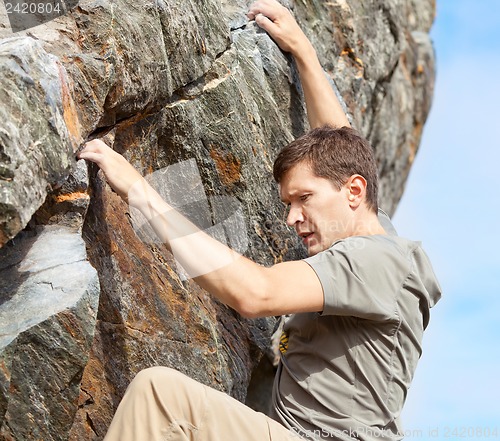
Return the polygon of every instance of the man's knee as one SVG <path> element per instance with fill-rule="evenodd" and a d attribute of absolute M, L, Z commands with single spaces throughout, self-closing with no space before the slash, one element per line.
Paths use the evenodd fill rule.
<path fill-rule="evenodd" d="M 167 367 L 155 366 L 157 367 L 152 367 L 141 370 L 134 378 L 129 388 L 145 391 L 159 387 L 167 389 L 171 387 L 175 387 L 186 376 L 175 370 Z"/>
<path fill-rule="evenodd" d="M 130 388 L 147 393 L 152 391 L 161 392 L 161 394 L 167 394 L 171 391 L 175 391 L 178 396 L 184 394 L 188 395 L 197 393 L 202 391 L 203 386 L 198 382 L 175 369 L 159 366 L 142 369 L 135 377 L 130 385 Z"/>
<path fill-rule="evenodd" d="M 152 406 L 160 411 L 163 415 L 176 415 L 176 418 L 185 419 L 189 420 L 195 418 L 192 414 L 193 410 L 203 408 L 206 396 L 205 388 L 202 384 L 179 372 L 173 369 L 165 367 L 153 367 L 142 370 L 138 373 L 131 383 L 124 399 L 138 403 L 143 403 L 144 406 Z"/>

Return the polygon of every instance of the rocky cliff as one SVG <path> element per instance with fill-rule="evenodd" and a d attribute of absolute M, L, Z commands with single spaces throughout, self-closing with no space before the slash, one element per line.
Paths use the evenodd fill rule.
<path fill-rule="evenodd" d="M 271 370 L 267 355 L 275 318 L 247 321 L 183 277 L 174 259 L 162 245 L 148 240 L 135 225 L 129 207 L 109 189 L 95 168 L 73 158 L 83 140 L 103 135 L 145 175 L 183 163 L 170 183 L 184 199 L 186 211 L 205 211 L 207 224 L 220 225 L 238 211 L 243 222 L 236 235 L 225 230 L 228 241 L 237 236 L 246 255 L 266 265 L 303 256 L 303 249 L 282 223 L 282 210 L 271 174 L 273 160 L 280 148 L 307 129 L 304 105 L 293 63 L 245 14 L 250 2 L 245 0 L 82 1 L 65 15 L 14 35 L 3 9 L 0 21 L 0 344 L 0 440 L 101 440 L 127 384 L 140 369 L 155 365 L 168 365 L 254 406 L 264 406 Z M 323 67 L 335 84 L 353 124 L 373 143 L 381 179 L 380 205 L 391 213 L 395 210 L 419 144 L 434 86 L 434 55 L 428 32 L 434 17 L 434 0 L 316 0 L 294 2 L 293 13 L 316 47 Z"/>

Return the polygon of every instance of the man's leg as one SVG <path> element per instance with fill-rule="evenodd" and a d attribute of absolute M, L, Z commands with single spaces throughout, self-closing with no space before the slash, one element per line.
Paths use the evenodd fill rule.
<path fill-rule="evenodd" d="M 301 439 L 278 423 L 261 413 L 256 412 L 229 396 L 206 386 L 172 369 L 161 367 L 142 370 L 130 384 L 117 410 L 104 441 L 297 441 Z"/>

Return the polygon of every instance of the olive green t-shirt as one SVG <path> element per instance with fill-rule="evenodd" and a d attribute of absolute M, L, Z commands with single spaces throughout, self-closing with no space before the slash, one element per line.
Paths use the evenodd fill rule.
<path fill-rule="evenodd" d="M 335 440 L 397 440 L 403 438 L 399 418 L 420 354 L 423 332 L 429 322 L 429 309 L 440 299 L 440 288 L 428 258 L 419 243 L 400 238 L 394 232 L 386 217 L 382 222 L 389 235 L 357 236 L 337 241 L 327 250 L 304 260 L 313 268 L 321 282 L 324 293 L 324 310 L 320 313 L 300 313 L 288 317 L 283 328 L 287 345 L 279 365 L 273 392 L 273 417 L 291 430 L 308 439 Z"/>

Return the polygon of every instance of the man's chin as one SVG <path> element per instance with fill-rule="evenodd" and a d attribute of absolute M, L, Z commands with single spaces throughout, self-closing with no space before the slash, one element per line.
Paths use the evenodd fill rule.
<path fill-rule="evenodd" d="M 311 257 L 317 254 L 322 251 L 321 247 L 319 244 L 316 244 L 309 246 L 307 249 L 308 256 Z"/>

